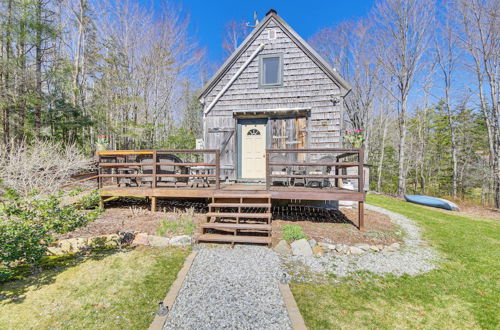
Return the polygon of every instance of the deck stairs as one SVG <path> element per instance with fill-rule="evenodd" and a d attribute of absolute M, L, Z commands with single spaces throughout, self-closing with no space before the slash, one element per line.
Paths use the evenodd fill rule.
<path fill-rule="evenodd" d="M 272 229 L 271 226 L 272 213 L 271 208 L 271 194 L 222 194 L 212 196 L 212 202 L 208 205 L 209 211 L 206 215 L 206 221 L 200 224 L 200 232 L 196 242 L 221 243 L 229 243 L 233 245 L 237 243 L 264 244 L 270 246 Z"/>

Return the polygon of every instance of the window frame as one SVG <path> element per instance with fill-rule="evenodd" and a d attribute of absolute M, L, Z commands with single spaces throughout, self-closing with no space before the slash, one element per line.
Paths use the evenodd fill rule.
<path fill-rule="evenodd" d="M 279 87 L 283 86 L 283 53 L 276 53 L 272 54 L 268 54 L 260 55 L 259 60 L 259 87 L 264 88 L 270 88 Z M 279 59 L 278 70 L 278 81 L 277 83 L 265 84 L 263 80 L 264 78 L 264 59 L 266 59 L 267 58 L 277 58 Z"/>

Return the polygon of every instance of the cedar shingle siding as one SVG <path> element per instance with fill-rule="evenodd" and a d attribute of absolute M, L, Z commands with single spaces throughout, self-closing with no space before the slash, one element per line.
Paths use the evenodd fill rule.
<path fill-rule="evenodd" d="M 220 149 L 222 142 L 231 135 L 229 142 L 221 155 L 222 175 L 232 179 L 236 178 L 237 158 L 237 136 L 236 125 L 237 121 L 232 111 L 268 109 L 308 109 L 306 140 L 306 147 L 312 148 L 333 147 L 341 147 L 341 133 L 342 102 L 334 103 L 332 96 L 342 96 L 347 92 L 336 82 L 301 49 L 300 45 L 289 36 L 286 27 L 282 27 L 279 23 L 279 18 L 272 16 L 263 21 L 260 32 L 241 55 L 221 77 L 219 81 L 205 89 L 203 94 L 205 109 L 251 55 L 260 44 L 265 44 L 264 48 L 252 61 L 217 102 L 206 116 L 205 148 L 212 149 Z M 259 82 L 259 56 L 268 54 L 281 54 L 283 61 L 283 79 L 281 86 L 274 87 L 260 87 Z M 234 132 L 224 132 L 214 133 L 209 131 L 214 128 L 225 129 L 234 129 Z M 269 40 L 268 36 L 271 29 L 277 31 L 275 40 Z"/>

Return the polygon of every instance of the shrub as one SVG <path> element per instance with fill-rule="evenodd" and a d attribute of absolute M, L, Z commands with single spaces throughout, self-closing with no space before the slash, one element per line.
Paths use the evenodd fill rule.
<path fill-rule="evenodd" d="M 284 225 L 282 229 L 283 231 L 283 239 L 289 242 L 294 241 L 305 238 L 307 239 L 307 235 L 304 233 L 302 228 L 298 225 Z"/>
<path fill-rule="evenodd" d="M 43 198 L 22 197 L 11 189 L 7 188 L 4 195 L 4 200 L 0 207 L 0 278 L 9 278 L 11 268 L 20 263 L 36 264 L 45 254 L 49 244 L 55 240 L 54 234 L 60 234 L 71 231 L 96 219 L 100 210 L 85 211 L 79 209 L 72 205 L 61 206 L 59 196 L 53 195 Z"/>
<path fill-rule="evenodd" d="M 100 199 L 100 195 L 98 191 L 94 190 L 87 194 L 80 198 L 80 199 L 76 204 L 79 208 L 87 210 L 99 208 Z"/>
<path fill-rule="evenodd" d="M 193 218 L 194 212 L 191 210 L 187 212 L 179 214 L 175 219 L 170 219 L 168 218 L 162 219 L 156 232 L 158 235 L 165 236 L 180 234 L 184 234 L 189 235 L 193 234 L 196 227 L 194 223 Z"/>
<path fill-rule="evenodd" d="M 22 195 L 27 196 L 35 191 L 39 194 L 51 194 L 59 189 L 60 186 L 70 181 L 70 175 L 81 170 L 89 167 L 91 160 L 84 156 L 80 150 L 74 145 L 64 145 L 60 143 L 48 141 L 36 140 L 31 143 L 16 142 L 0 145 L 0 178 L 5 186 L 14 189 Z"/>

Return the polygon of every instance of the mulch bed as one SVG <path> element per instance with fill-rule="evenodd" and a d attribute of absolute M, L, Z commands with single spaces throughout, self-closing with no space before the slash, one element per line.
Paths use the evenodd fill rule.
<path fill-rule="evenodd" d="M 318 208 L 295 206 L 287 207 L 273 207 L 273 243 L 277 243 L 282 235 L 282 226 L 289 224 L 295 224 L 300 225 L 308 236 L 317 240 L 333 243 L 341 243 L 350 245 L 360 243 L 388 245 L 399 241 L 394 234 L 396 228 L 387 216 L 373 211 L 365 211 L 365 231 L 361 232 L 356 228 L 357 218 L 357 209 L 342 208 L 341 210 L 330 210 Z M 155 234 L 161 220 L 167 218 L 174 220 L 190 208 L 194 209 L 194 223 L 204 221 L 204 213 L 208 211 L 206 200 L 158 200 L 158 212 L 149 211 L 150 203 L 147 199 L 127 198 L 120 198 L 106 203 L 106 210 L 97 220 L 84 227 L 58 237 L 60 239 L 80 237 L 90 237 L 111 234 L 121 231 L 134 231 Z"/>

